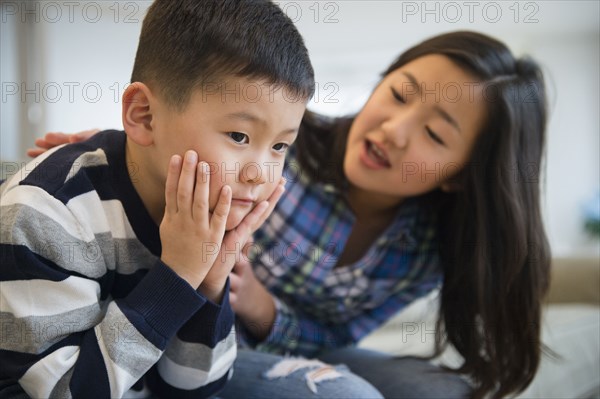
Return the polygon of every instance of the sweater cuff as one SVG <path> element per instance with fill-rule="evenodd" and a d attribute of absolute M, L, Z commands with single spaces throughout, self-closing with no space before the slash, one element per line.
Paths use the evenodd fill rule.
<path fill-rule="evenodd" d="M 177 334 L 180 339 L 186 342 L 192 342 L 201 343 L 211 348 L 213 348 L 231 333 L 235 318 L 234 314 L 229 302 L 230 281 L 228 277 L 224 290 L 223 298 L 220 305 L 208 300 L 202 308 L 197 311 L 181 329 Z"/>
<path fill-rule="evenodd" d="M 186 281 L 181 278 L 170 268 L 159 260 L 155 266 L 150 270 L 128 296 L 117 302 L 123 312 L 137 329 L 160 349 L 164 349 L 168 340 L 208 301 L 196 292 Z"/>

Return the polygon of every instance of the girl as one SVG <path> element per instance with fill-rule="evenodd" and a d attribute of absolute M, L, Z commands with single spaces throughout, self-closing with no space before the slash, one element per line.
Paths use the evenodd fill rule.
<path fill-rule="evenodd" d="M 329 120 L 311 113 L 306 114 L 297 143 L 289 151 L 286 167 L 287 189 L 269 220 L 256 232 L 249 263 L 238 263 L 231 278 L 231 303 L 239 318 L 241 334 L 250 345 L 263 352 L 300 354 L 348 364 L 350 369 L 373 384 L 386 397 L 427 396 L 503 396 L 524 390 L 534 377 L 541 358 L 540 329 L 541 302 L 549 284 L 549 249 L 541 218 L 539 176 L 545 140 L 546 110 L 544 83 L 540 69 L 530 58 L 515 59 L 505 45 L 485 35 L 469 32 L 453 32 L 429 39 L 404 52 L 386 71 L 363 109 L 356 116 Z M 355 348 L 351 346 L 411 302 L 440 286 L 440 317 L 437 324 L 436 345 L 438 352 L 451 343 L 465 359 L 455 374 L 442 372 L 422 359 L 400 359 Z M 235 376 L 221 396 L 234 397 L 258 379 L 244 363 L 261 358 L 258 352 L 240 351 Z M 277 360 L 264 354 L 264 366 Z M 51 144 L 42 140 L 36 144 L 45 148 Z M 457 374 L 469 377 L 467 385 Z"/>

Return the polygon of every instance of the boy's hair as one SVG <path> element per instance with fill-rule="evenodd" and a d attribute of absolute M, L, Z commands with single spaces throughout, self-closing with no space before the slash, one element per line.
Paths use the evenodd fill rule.
<path fill-rule="evenodd" d="M 178 110 L 183 110 L 187 104 L 193 91 L 205 85 L 223 83 L 228 75 L 255 79 L 264 79 L 272 85 L 285 87 L 295 99 L 308 100 L 314 93 L 314 72 L 302 38 L 290 19 L 274 4 L 266 0 L 155 0 L 144 19 L 132 75 L 131 82 L 143 82 L 158 92 L 166 103 Z"/>

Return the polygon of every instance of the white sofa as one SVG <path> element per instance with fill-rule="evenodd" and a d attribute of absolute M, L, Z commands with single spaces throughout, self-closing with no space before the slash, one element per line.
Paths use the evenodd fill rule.
<path fill-rule="evenodd" d="M 557 359 L 545 355 L 537 374 L 530 386 L 516 398 L 600 398 L 600 258 L 579 258 L 577 259 L 557 259 L 553 261 L 551 286 L 543 316 L 542 341 L 561 357 Z M 437 315 L 437 291 L 411 305 L 383 326 L 362 340 L 358 346 L 382 351 L 396 355 L 424 356 L 433 353 L 435 322 Z M 463 360 L 453 348 L 449 348 L 432 362 L 455 367 Z"/>

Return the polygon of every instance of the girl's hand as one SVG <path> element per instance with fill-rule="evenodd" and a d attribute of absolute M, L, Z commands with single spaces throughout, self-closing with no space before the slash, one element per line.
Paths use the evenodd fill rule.
<path fill-rule="evenodd" d="M 27 155 L 30 157 L 35 157 L 47 151 L 47 150 L 62 144 L 73 143 L 84 141 L 100 131 L 99 129 L 89 129 L 91 130 L 86 130 L 73 134 L 68 134 L 60 132 L 47 132 L 43 138 L 39 138 L 35 140 L 35 145 L 39 148 L 32 148 L 27 150 Z"/>
<path fill-rule="evenodd" d="M 242 321 L 256 339 L 261 340 L 266 338 L 274 322 L 276 315 L 275 303 L 272 296 L 267 290 L 256 278 L 247 257 L 245 256 L 235 264 L 230 279 L 231 288 L 230 297 L 230 301 L 232 308 L 236 314 Z M 248 243 L 244 248 L 243 253 L 246 255 L 252 243 Z"/>
<path fill-rule="evenodd" d="M 208 165 L 204 162 L 198 162 L 198 154 L 193 151 L 187 151 L 183 160 L 180 155 L 175 155 L 171 158 L 167 175 L 165 190 L 166 205 L 163 219 L 160 225 L 160 235 L 162 247 L 161 260 L 197 290 L 213 266 L 221 249 L 231 202 L 232 193 L 230 186 L 224 186 L 221 190 L 220 196 L 212 214 L 209 211 L 209 189 L 210 177 Z"/>

